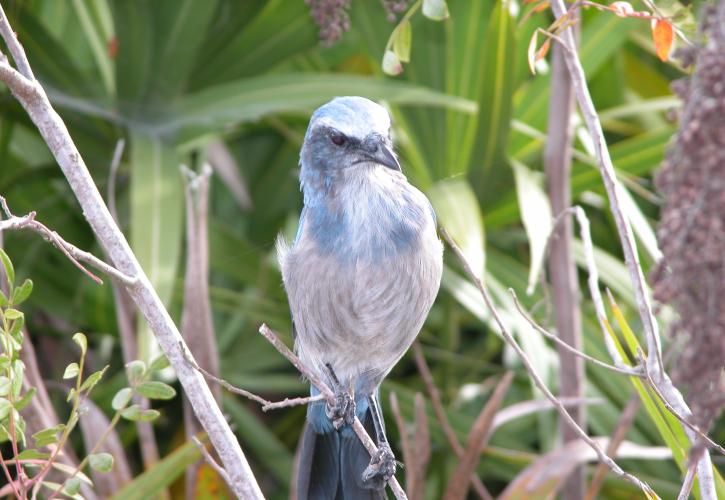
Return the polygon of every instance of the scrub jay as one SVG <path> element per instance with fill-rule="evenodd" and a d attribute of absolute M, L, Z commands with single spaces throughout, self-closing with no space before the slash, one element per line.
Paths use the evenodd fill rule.
<path fill-rule="evenodd" d="M 339 97 L 317 109 L 310 120 L 300 155 L 300 181 L 305 201 L 296 238 L 291 246 L 278 239 L 278 256 L 292 314 L 296 350 L 301 360 L 332 387 L 336 395 L 336 404 L 310 403 L 302 439 L 297 486 L 299 499 L 385 499 L 384 485 L 395 472 L 395 460 L 386 439 L 378 395 L 379 384 L 408 349 L 421 328 L 437 294 L 442 272 L 442 245 L 436 233 L 435 214 L 426 196 L 409 184 L 391 147 L 390 118 L 385 108 L 363 97 Z M 381 449 L 372 459 L 349 426 L 356 414 Z"/>

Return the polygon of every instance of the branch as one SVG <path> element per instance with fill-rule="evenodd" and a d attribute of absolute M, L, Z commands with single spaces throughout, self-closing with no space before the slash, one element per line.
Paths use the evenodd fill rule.
<path fill-rule="evenodd" d="M 673 384 L 665 371 L 662 360 L 661 343 L 658 325 L 652 311 L 631 228 L 622 208 L 622 203 L 620 199 L 618 181 L 606 143 L 603 131 L 586 82 L 586 77 L 576 51 L 572 30 L 565 30 L 560 34 L 564 45 L 570 49 L 563 52 L 580 109 L 592 139 L 598 165 L 622 245 L 622 248 L 647 342 L 647 356 L 645 366 L 648 374 L 681 414 L 689 417 L 691 413 L 681 394 Z M 712 471 L 712 464 L 709 454 L 706 449 L 699 460 L 698 471 L 703 499 L 712 500 L 717 499 Z M 568 14 L 563 0 L 551 0 L 551 8 L 558 21 Z M 698 442 L 697 434 L 687 427 L 685 430 L 691 443 Z"/>
<path fill-rule="evenodd" d="M 514 290 L 509 287 L 509 292 L 512 296 L 515 306 L 524 319 L 536 330 L 545 337 L 555 342 L 557 345 L 579 357 L 596 365 L 602 367 L 620 374 L 641 378 L 645 377 L 643 371 L 636 368 L 622 367 L 618 367 L 595 358 L 581 351 L 570 345 L 556 335 L 549 332 L 535 322 L 522 307 Z"/>
<path fill-rule="evenodd" d="M 256 394 L 236 386 L 223 379 L 216 376 L 198 365 L 195 360 L 189 357 L 185 357 L 187 362 L 207 378 L 215 382 L 230 392 L 244 397 L 263 405 L 262 410 L 266 412 L 271 409 L 280 409 L 278 408 L 297 406 L 307 404 L 318 401 L 326 400 L 326 396 L 322 394 L 314 396 L 295 398 L 286 398 L 281 401 L 275 402 L 267 400 Z"/>
<path fill-rule="evenodd" d="M 263 499 L 262 493 L 236 437 L 232 432 L 203 377 L 185 362 L 183 352 L 179 345 L 183 340 L 176 326 L 137 260 L 123 234 L 114 221 L 65 125 L 53 108 L 43 88 L 32 76 L 22 47 L 9 28 L 2 32 L 2 23 L 6 23 L 4 11 L 0 5 L 0 32 L 14 57 L 22 74 L 14 70 L 4 61 L 0 61 L 0 81 L 4 81 L 27 112 L 54 156 L 81 206 L 84 216 L 93 230 L 99 242 L 119 271 L 138 280 L 136 286 L 128 288 L 129 293 L 143 314 L 167 358 L 175 370 L 181 384 L 190 401 L 199 420 L 207 433 L 231 480 L 233 492 L 239 497 L 247 499 Z"/>
<path fill-rule="evenodd" d="M 311 370 L 292 352 L 266 324 L 261 324 L 259 331 L 284 357 L 288 359 L 299 372 L 308 379 L 313 386 L 323 395 L 326 401 L 333 402 L 335 397 L 333 391 Z M 372 458 L 379 450 L 367 432 L 357 416 L 356 415 L 351 427 Z M 397 500 L 407 499 L 407 496 L 395 477 L 393 475 L 388 483 Z"/>
<path fill-rule="evenodd" d="M 128 287 L 133 287 L 138 283 L 136 279 L 126 275 L 88 252 L 82 250 L 60 237 L 57 232 L 51 230 L 35 219 L 36 213 L 32 212 L 23 217 L 16 217 L 10 211 L 4 197 L 0 196 L 0 204 L 8 219 L 0 221 L 0 231 L 9 230 L 29 229 L 39 234 L 48 242 L 60 250 L 72 263 L 97 284 L 103 284 L 102 280 L 79 262 L 82 261 L 88 263 Z"/>
<path fill-rule="evenodd" d="M 586 444 L 594 450 L 599 460 L 607 465 L 613 473 L 635 485 L 645 492 L 654 494 L 653 490 L 645 483 L 634 476 L 624 471 L 612 458 L 608 456 L 598 443 L 589 436 L 573 419 L 559 399 L 554 396 L 537 373 L 528 357 L 505 326 L 483 283 L 470 266 L 461 250 L 445 229 L 441 228 L 441 235 L 454 252 L 462 264 L 465 272 L 474 283 L 497 324 L 504 339 L 513 349 L 519 357 L 534 383 L 551 402 L 563 418 L 576 432 Z"/>
<path fill-rule="evenodd" d="M 426 387 L 431 400 L 436 417 L 440 424 L 447 441 L 459 460 L 463 458 L 464 450 L 457 437 L 445 413 L 439 392 L 436 386 L 422 350 L 417 341 L 413 345 L 413 353 L 416 364 Z M 471 480 L 474 489 L 480 498 L 484 500 L 493 500 L 493 497 L 477 474 L 473 474 Z"/>
<path fill-rule="evenodd" d="M 198 438 L 194 436 L 190 437 L 194 443 L 197 447 L 201 453 L 206 462 L 214 469 L 225 482 L 230 485 L 232 484 L 231 480 L 228 474 L 224 468 L 218 464 Z"/>

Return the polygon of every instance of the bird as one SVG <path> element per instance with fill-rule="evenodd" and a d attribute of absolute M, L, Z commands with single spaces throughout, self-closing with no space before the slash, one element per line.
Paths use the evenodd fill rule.
<path fill-rule="evenodd" d="M 315 499 L 356 500 L 386 498 L 383 487 L 395 472 L 396 462 L 386 437 L 379 397 L 379 385 L 415 340 L 438 294 L 442 272 L 443 246 L 438 236 L 435 212 L 426 196 L 407 181 L 393 148 L 390 116 L 385 107 L 361 96 L 336 97 L 313 112 L 300 151 L 300 184 L 304 199 L 296 237 L 291 245 L 280 236 L 277 242 L 278 259 L 291 311 L 296 352 L 301 361 L 335 391 L 334 402 L 310 402 L 299 448 L 296 488 L 298 500 Z M 379 448 L 372 458 L 349 426 L 357 415 Z M 320 393 L 315 387 L 311 387 L 312 396 Z"/>

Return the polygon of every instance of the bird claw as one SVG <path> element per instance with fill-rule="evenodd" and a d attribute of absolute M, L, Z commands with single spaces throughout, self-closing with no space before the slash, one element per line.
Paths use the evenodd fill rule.
<path fill-rule="evenodd" d="M 330 401 L 326 404 L 325 411 L 326 415 L 331 421 L 335 429 L 338 430 L 345 424 L 350 425 L 353 423 L 356 413 L 356 404 L 351 394 L 340 386 L 335 389 L 334 401 L 331 405 Z"/>
<path fill-rule="evenodd" d="M 394 455 L 390 447 L 387 443 L 381 443 L 367 468 L 363 472 L 362 479 L 364 484 L 371 488 L 383 488 L 395 474 L 397 463 Z"/>

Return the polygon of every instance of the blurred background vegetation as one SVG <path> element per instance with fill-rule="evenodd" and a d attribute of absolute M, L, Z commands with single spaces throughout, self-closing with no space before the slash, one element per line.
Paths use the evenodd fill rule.
<path fill-rule="evenodd" d="M 184 195 L 180 163 L 196 169 L 208 161 L 213 167 L 209 217 L 210 295 L 222 378 L 274 400 L 308 391 L 295 370 L 256 332 L 262 321 L 283 333 L 291 345 L 289 312 L 274 254 L 275 235 L 294 232 L 302 201 L 297 182 L 298 152 L 311 110 L 337 95 L 362 95 L 387 104 L 393 116 L 396 144 L 409 180 L 430 196 L 440 217 L 486 280 L 507 322 L 551 388 L 557 388 L 557 352 L 518 315 L 507 291 L 510 286 L 541 325 L 554 329 L 547 281 L 537 279 L 543 256 L 541 229 L 549 226 L 541 158 L 546 139 L 549 88 L 548 63 L 540 61 L 536 77 L 529 73 L 526 54 L 532 31 L 552 22 L 548 11 L 523 18 L 528 6 L 517 1 L 449 0 L 450 19 L 439 23 L 415 14 L 411 60 L 400 77 L 384 76 L 380 64 L 393 24 L 379 1 L 353 0 L 349 12 L 350 28 L 334 46 L 322 45 L 308 6 L 302 0 L 155 0 L 2 1 L 34 70 L 69 129 L 102 193 L 114 197 L 120 223 L 141 263 L 178 323 L 182 311 L 185 244 Z M 647 21 L 620 18 L 606 12 L 586 10 L 581 23 L 581 58 L 621 181 L 646 274 L 659 256 L 654 230 L 659 201 L 650 181 L 674 132 L 678 102 L 668 87 L 684 74 L 674 63 L 663 63 L 655 56 Z M 88 364 L 94 369 L 111 364 L 107 377 L 94 393 L 94 402 L 108 414 L 112 395 L 123 385 L 123 356 L 112 287 L 95 285 L 38 235 L 15 232 L 4 239 L 19 276 L 33 278 L 36 289 L 24 312 L 44 379 L 60 380 L 63 368 L 76 357 L 70 335 L 83 330 L 90 341 Z M 542 398 L 510 351 L 504 345 L 471 284 L 448 254 L 441 292 L 419 339 L 455 430 L 462 442 L 500 375 L 509 368 L 517 374 L 503 406 Z M 81 248 L 102 255 L 64 178 L 24 111 L 5 89 L 0 97 L 0 191 L 16 214 L 38 211 L 38 219 Z M 222 403 L 267 498 L 286 498 L 304 407 L 263 414 L 257 404 L 226 394 Z M 634 331 L 639 331 L 634 299 L 586 128 L 577 120 L 572 186 L 574 202 L 583 206 L 589 216 L 602 285 L 610 289 Z M 530 462 L 558 447 L 556 415 L 539 410 L 497 428 L 477 472 L 492 493 L 501 492 Z M 587 364 L 586 393 L 598 401 L 587 408 L 587 423 L 591 436 L 610 436 L 634 388 L 628 379 Z M 651 484 L 664 499 L 677 496 L 681 472 L 673 459 L 620 460 L 624 468 Z M 429 406 L 433 455 L 427 473 L 427 498 L 439 498 L 457 463 Z M 383 387 L 385 403 L 391 390 L 398 394 L 403 416 L 412 421 L 414 393 L 426 390 L 410 355 L 405 356 Z M 154 425 L 160 456 L 165 457 L 185 441 L 180 397 L 156 406 L 163 415 Z M 583 293 L 581 303 L 585 351 L 602 359 L 608 359 L 589 294 Z M 626 439 L 644 446 L 669 446 L 648 412 L 640 409 Z M 134 476 L 144 471 L 135 425 L 122 424 L 118 432 Z M 608 476 L 601 498 L 633 498 L 639 495 L 630 484 Z M 138 358 L 150 360 L 156 352 L 150 334 L 138 320 Z M 186 461 L 162 473 L 180 495 Z M 111 161 L 119 138 L 126 144 L 117 173 L 111 174 Z M 50 388 L 60 415 L 67 414 L 63 392 Z M 400 431 L 386 412 L 389 431 L 396 449 Z M 718 443 L 725 440 L 722 418 L 711 434 Z M 659 316 L 664 332 L 671 317 L 664 308 Z M 575 242 L 576 263 L 584 265 L 579 240 Z"/>

